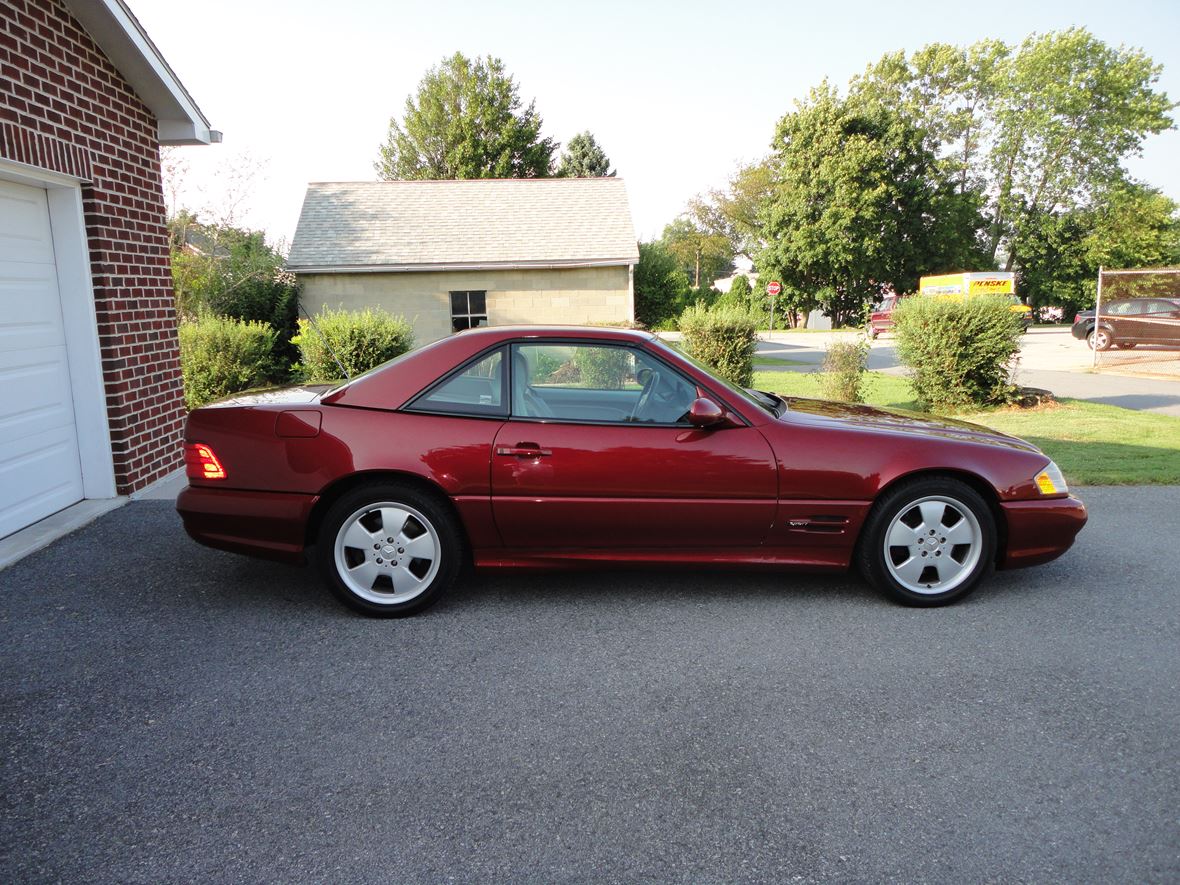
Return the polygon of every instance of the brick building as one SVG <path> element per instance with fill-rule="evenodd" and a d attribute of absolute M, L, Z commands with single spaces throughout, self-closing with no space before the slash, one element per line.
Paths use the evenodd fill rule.
<path fill-rule="evenodd" d="M 468 327 L 514 323 L 577 324 L 623 322 L 634 319 L 633 270 L 639 256 L 625 186 L 620 178 L 544 179 L 314 183 L 308 188 L 287 265 L 300 278 L 304 309 L 382 307 L 411 321 L 418 343 L 427 343 Z"/>
<path fill-rule="evenodd" d="M 0 538 L 85 498 L 109 498 L 135 491 L 178 468 L 184 414 L 158 146 L 207 143 L 221 140 L 122 0 L 3 0 L 0 4 Z"/>

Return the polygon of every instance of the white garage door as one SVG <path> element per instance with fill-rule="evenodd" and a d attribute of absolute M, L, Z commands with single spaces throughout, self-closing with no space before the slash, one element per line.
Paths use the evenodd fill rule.
<path fill-rule="evenodd" d="M 4 537 L 83 498 L 83 485 L 68 362 L 46 190 L 0 180 L 0 537 Z"/>

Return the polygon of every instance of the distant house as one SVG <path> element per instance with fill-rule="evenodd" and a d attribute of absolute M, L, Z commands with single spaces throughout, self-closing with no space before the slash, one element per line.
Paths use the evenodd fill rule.
<path fill-rule="evenodd" d="M 413 324 L 418 342 L 423 344 L 469 327 L 515 323 L 575 324 L 625 322 L 634 319 L 633 271 L 639 255 L 624 183 L 620 178 L 314 183 L 309 185 L 287 264 L 301 282 L 303 307 L 311 314 L 325 308 L 379 307 L 404 316 Z"/>

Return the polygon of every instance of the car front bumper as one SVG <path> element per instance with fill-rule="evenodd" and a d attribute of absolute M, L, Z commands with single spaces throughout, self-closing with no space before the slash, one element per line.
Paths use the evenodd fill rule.
<path fill-rule="evenodd" d="M 1068 550 L 1087 521 L 1087 512 L 1084 504 L 1072 495 L 1068 497 L 1008 502 L 1001 503 L 1007 525 L 1007 536 L 1004 554 L 999 566 L 1004 569 L 1025 567 L 1048 562 L 1059 557 Z"/>
<path fill-rule="evenodd" d="M 302 563 L 309 516 L 319 496 L 313 495 L 253 491 L 190 486 L 181 491 L 176 506 L 188 534 L 196 541 L 210 547 L 283 562 Z"/>

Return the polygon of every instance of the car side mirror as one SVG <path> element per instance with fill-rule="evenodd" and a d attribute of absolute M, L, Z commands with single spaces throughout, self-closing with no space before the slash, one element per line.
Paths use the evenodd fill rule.
<path fill-rule="evenodd" d="M 700 429 L 732 426 L 732 421 L 721 407 L 710 399 L 703 397 L 699 397 L 692 402 L 687 415 L 688 421 L 692 426 Z"/>

